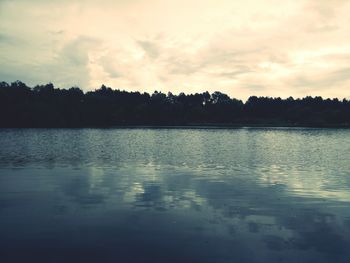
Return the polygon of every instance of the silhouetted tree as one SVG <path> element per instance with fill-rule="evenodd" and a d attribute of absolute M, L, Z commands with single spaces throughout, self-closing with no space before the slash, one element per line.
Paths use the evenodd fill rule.
<path fill-rule="evenodd" d="M 0 127 L 105 127 L 125 125 L 266 125 L 299 126 L 315 126 L 350 127 L 350 101 L 345 99 L 341 100 L 307 96 L 301 99 L 287 98 L 287 99 L 251 96 L 245 103 L 218 91 L 211 94 L 208 92 L 191 94 L 187 95 L 183 93 L 175 95 L 170 92 L 165 94 L 156 90 L 153 94 L 115 90 L 104 85 L 94 91 L 84 93 L 79 87 L 73 87 L 67 90 L 57 88 L 51 83 L 36 86 L 31 88 L 21 81 L 16 81 L 9 84 L 5 82 L 0 82 Z"/>

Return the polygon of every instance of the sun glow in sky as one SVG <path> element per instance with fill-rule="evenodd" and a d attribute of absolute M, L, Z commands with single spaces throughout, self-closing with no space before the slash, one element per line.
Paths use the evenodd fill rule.
<path fill-rule="evenodd" d="M 0 0 L 0 80 L 11 82 L 19 79 L 31 85 L 53 82 L 57 87 L 64 88 L 79 86 L 85 91 L 99 88 L 103 83 L 114 88 L 152 92 L 156 90 L 189 93 L 218 90 L 236 98 L 245 99 L 251 95 L 265 96 L 302 97 L 307 95 L 344 98 L 350 98 L 350 0 L 244 0 L 110 0 L 104 1 L 80 0 Z"/>

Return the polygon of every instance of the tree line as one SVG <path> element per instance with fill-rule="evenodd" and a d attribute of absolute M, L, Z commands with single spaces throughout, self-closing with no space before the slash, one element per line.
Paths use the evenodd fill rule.
<path fill-rule="evenodd" d="M 182 93 L 175 95 L 171 93 L 165 94 L 156 90 L 153 94 L 115 90 L 104 85 L 94 91 L 89 91 L 85 93 L 78 87 L 73 87 L 69 89 L 63 89 L 55 88 L 53 84 L 38 85 L 34 87 L 29 87 L 21 81 L 16 81 L 11 83 L 0 82 L 0 127 L 103 127 L 126 126 L 177 126 L 196 125 L 235 126 L 287 126 L 322 127 L 350 127 L 350 100 L 326 99 L 319 97 L 306 97 L 301 99 L 287 98 L 287 99 L 251 96 L 245 103 L 218 91 L 211 94 L 207 92 L 186 95 Z"/>

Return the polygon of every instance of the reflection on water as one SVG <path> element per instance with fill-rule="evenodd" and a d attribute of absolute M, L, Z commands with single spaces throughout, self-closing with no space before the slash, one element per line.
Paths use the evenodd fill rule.
<path fill-rule="evenodd" d="M 350 130 L 297 129 L 245 129 L 229 130 L 133 129 L 21 130 L 0 130 L 0 262 L 345 262 L 350 262 Z"/>

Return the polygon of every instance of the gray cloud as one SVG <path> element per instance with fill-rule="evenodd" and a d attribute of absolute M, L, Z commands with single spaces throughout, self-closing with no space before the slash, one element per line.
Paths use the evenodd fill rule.
<path fill-rule="evenodd" d="M 182 57 L 180 56 L 170 56 L 164 60 L 166 66 L 168 70 L 168 73 L 178 75 L 178 74 L 182 75 L 189 75 L 194 73 L 198 71 L 202 68 L 202 66 L 201 62 L 196 61 L 198 62 L 191 61 L 191 59 Z"/>
<path fill-rule="evenodd" d="M 4 33 L 0 33 L 0 44 L 7 45 L 15 45 L 17 46 L 26 44 L 24 40 L 19 37 L 11 35 L 11 34 Z"/>
<path fill-rule="evenodd" d="M 108 55 L 110 56 L 103 56 L 99 61 L 100 65 L 102 66 L 104 71 L 112 78 L 117 78 L 122 77 L 122 73 L 117 70 L 115 66 L 115 60 L 118 60 L 115 58 L 111 56 L 113 55 Z"/>
<path fill-rule="evenodd" d="M 348 1 L 346 0 L 319 0 L 317 1 L 308 1 L 306 4 L 306 9 L 307 11 L 311 11 L 315 13 L 325 20 L 329 20 L 334 19 L 337 15 L 337 11 L 343 7 L 344 5 L 348 3 Z"/>
<path fill-rule="evenodd" d="M 5 34 L 0 33 L 0 43 L 9 43 L 13 42 L 13 39 L 7 35 Z"/>
<path fill-rule="evenodd" d="M 89 49 L 92 48 L 99 43 L 96 39 L 81 36 L 68 43 L 58 52 L 55 57 L 47 61 L 40 63 L 22 63 L 14 61 L 11 63 L 7 64 L 6 68 L 0 71 L 0 78 L 9 82 L 19 79 L 26 82 L 31 85 L 35 85 L 35 84 L 52 82 L 56 83 L 61 87 L 68 87 L 76 85 L 80 86 L 85 89 L 88 85 L 89 79 L 88 58 Z"/>
<path fill-rule="evenodd" d="M 250 84 L 245 87 L 247 89 L 255 92 L 256 91 L 260 91 L 266 89 L 266 87 L 262 85 L 258 84 Z"/>
<path fill-rule="evenodd" d="M 38 71 L 41 71 L 41 67 L 44 66 L 47 70 L 48 74 L 53 81 L 65 87 L 76 85 L 80 86 L 84 89 L 86 89 L 88 85 L 90 72 L 88 67 L 89 63 L 89 52 L 93 49 L 100 44 L 99 40 L 89 37 L 84 36 L 80 36 L 66 44 L 58 53 L 57 57 L 46 65 L 38 65 Z"/>
<path fill-rule="evenodd" d="M 320 74 L 313 76 L 298 75 L 292 82 L 291 80 L 291 84 L 297 87 L 307 87 L 316 89 L 320 89 L 331 88 L 335 85 L 340 84 L 346 81 L 350 80 L 350 68 L 348 67 L 349 68 L 344 68 L 337 70 Z"/>
<path fill-rule="evenodd" d="M 137 41 L 137 44 L 145 51 L 148 56 L 154 59 L 158 57 L 159 55 L 159 51 L 156 44 L 154 42 L 148 41 Z"/>
<path fill-rule="evenodd" d="M 70 42 L 61 50 L 60 57 L 65 60 L 70 64 L 77 66 L 83 66 L 87 64 L 89 59 L 88 54 L 89 48 L 94 46 L 95 45 L 99 42 L 95 39 L 87 37 L 79 37 Z"/>
<path fill-rule="evenodd" d="M 257 50 L 228 50 L 221 48 L 216 48 L 208 46 L 194 54 L 189 56 L 185 54 L 180 53 L 175 56 L 168 57 L 164 60 L 165 64 L 168 69 L 170 74 L 177 74 L 190 75 L 202 71 L 204 72 L 212 67 L 219 67 L 221 68 L 220 72 L 216 74 L 217 76 L 228 77 L 233 77 L 241 74 L 254 72 L 253 71 L 250 64 L 246 57 L 247 56 L 257 53 Z M 246 63 L 248 65 L 243 65 Z"/>
<path fill-rule="evenodd" d="M 253 73 L 254 71 L 247 69 L 245 70 L 237 70 L 228 72 L 224 72 L 217 74 L 220 76 L 230 78 L 235 78 L 235 77 L 240 75 L 249 73 Z"/>

